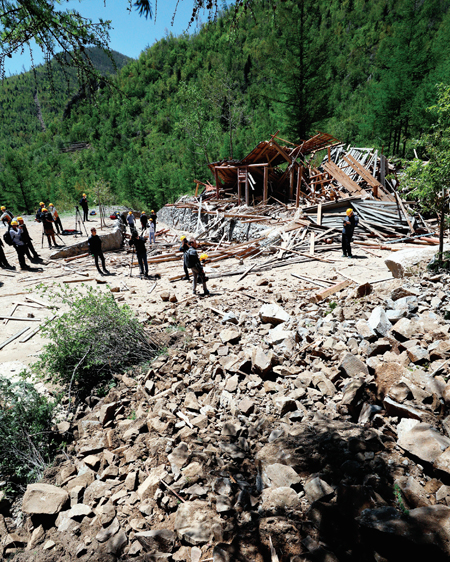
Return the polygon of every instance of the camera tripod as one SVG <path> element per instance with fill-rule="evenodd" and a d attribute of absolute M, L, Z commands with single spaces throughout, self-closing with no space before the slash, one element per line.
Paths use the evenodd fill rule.
<path fill-rule="evenodd" d="M 79 232 L 82 236 L 82 231 L 84 227 L 84 229 L 85 235 L 88 236 L 87 231 L 85 226 L 78 206 L 75 206 L 76 213 L 75 216 L 75 232 L 74 237 L 77 238 Z"/>

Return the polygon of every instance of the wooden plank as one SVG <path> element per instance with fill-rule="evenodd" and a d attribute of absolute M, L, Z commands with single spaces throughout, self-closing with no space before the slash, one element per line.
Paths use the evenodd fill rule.
<path fill-rule="evenodd" d="M 64 259 L 65 262 L 69 262 L 86 257 L 87 257 L 91 254 L 87 253 L 83 253 L 85 254 L 80 254 L 80 255 L 67 258 Z"/>
<path fill-rule="evenodd" d="M 328 162 L 324 165 L 324 169 L 337 181 L 347 189 L 350 193 L 355 194 L 362 194 L 362 190 L 357 183 L 352 180 L 336 165 L 332 162 Z"/>
<path fill-rule="evenodd" d="M 264 167 L 264 176 L 263 199 L 263 203 L 266 204 L 268 199 L 268 167 Z"/>
<path fill-rule="evenodd" d="M 28 296 L 25 300 L 32 302 L 45 308 L 49 308 L 52 306 L 40 300 L 35 297 Z"/>
<path fill-rule="evenodd" d="M 13 307 L 10 313 L 9 314 L 10 318 L 11 316 L 12 318 L 15 311 L 19 305 L 16 303 Z M 9 318 L 5 320 L 4 321 L 5 326 L 8 323 L 9 319 Z"/>
<path fill-rule="evenodd" d="M 316 221 L 319 226 L 323 225 L 322 224 L 322 202 L 319 202 L 319 204 L 317 210 L 317 221 Z"/>
<path fill-rule="evenodd" d="M 327 297 L 332 295 L 342 290 L 352 284 L 352 281 L 348 280 L 345 280 L 330 287 L 320 292 L 315 294 L 314 297 L 315 301 L 318 302 L 327 298 Z"/>
<path fill-rule="evenodd" d="M 408 214 L 404 206 L 402 201 L 397 192 L 395 192 L 395 196 L 397 200 L 397 201 L 400 206 L 408 224 L 411 234 L 412 233 L 413 235 L 415 231 L 414 230 Z"/>
<path fill-rule="evenodd" d="M 308 277 L 292 273 L 291 274 L 292 276 L 299 279 L 306 281 L 310 283 L 318 286 L 323 288 L 327 288 L 329 286 L 324 283 L 319 282 Z"/>
<path fill-rule="evenodd" d="M 301 180 L 303 173 L 303 166 L 300 166 L 297 173 L 297 177 L 296 196 L 296 208 L 300 207 L 299 206 L 300 195 L 301 187 Z"/>
<path fill-rule="evenodd" d="M 19 343 L 25 343 L 41 330 L 43 326 L 39 326 L 19 341 Z M 54 315 L 46 321 L 45 325 L 46 325 L 50 322 L 55 319 L 57 315 Z"/>
<path fill-rule="evenodd" d="M 310 241 L 310 255 L 313 256 L 314 256 L 315 248 L 315 233 L 313 232 L 311 232 Z"/>
<path fill-rule="evenodd" d="M 16 321 L 35 321 L 39 322 L 41 321 L 40 319 L 32 318 L 15 317 L 9 316 L 4 316 L 0 315 L 0 319 L 7 320 L 5 319 Z"/>
<path fill-rule="evenodd" d="M 380 184 L 370 173 L 367 169 L 359 163 L 352 155 L 348 155 L 343 158 L 346 162 L 348 162 L 352 169 L 360 175 L 370 186 L 378 188 Z"/>
<path fill-rule="evenodd" d="M 0 344 L 0 350 L 4 348 L 7 345 L 19 337 L 28 330 L 31 329 L 28 327 L 23 329 Z"/>

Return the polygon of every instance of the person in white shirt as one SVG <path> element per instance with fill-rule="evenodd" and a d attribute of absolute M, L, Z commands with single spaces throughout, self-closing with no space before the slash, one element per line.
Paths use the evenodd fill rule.
<path fill-rule="evenodd" d="M 149 232 L 149 244 L 155 243 L 155 227 L 153 222 L 151 221 L 150 220 L 148 224 Z"/>

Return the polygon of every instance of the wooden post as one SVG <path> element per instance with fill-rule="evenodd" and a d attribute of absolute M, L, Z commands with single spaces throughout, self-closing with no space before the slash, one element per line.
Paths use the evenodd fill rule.
<path fill-rule="evenodd" d="M 290 183 L 289 198 L 291 201 L 294 197 L 294 168 L 292 168 L 290 172 Z"/>
<path fill-rule="evenodd" d="M 263 203 L 266 204 L 268 199 L 268 166 L 265 166 L 264 169 L 264 179 L 263 198 Z"/>
<path fill-rule="evenodd" d="M 216 188 L 216 196 L 218 200 L 219 198 L 219 184 L 218 171 L 216 167 L 214 169 L 215 180 Z"/>
<path fill-rule="evenodd" d="M 196 183 L 195 196 L 196 198 L 198 194 L 199 184 L 198 182 L 194 182 Z"/>
<path fill-rule="evenodd" d="M 327 151 L 328 153 L 328 162 L 332 161 L 331 160 L 331 147 L 328 147 Z"/>
<path fill-rule="evenodd" d="M 301 181 L 303 173 L 303 166 L 301 166 L 298 168 L 297 175 L 297 180 L 296 199 L 296 208 L 300 207 L 299 206 L 299 203 L 301 187 Z"/>
<path fill-rule="evenodd" d="M 246 205 L 249 206 L 250 204 L 250 193 L 248 177 L 248 170 L 249 169 L 245 168 L 245 197 Z"/>
<path fill-rule="evenodd" d="M 386 167 L 387 160 L 385 156 L 381 154 L 380 159 L 380 183 L 381 183 L 383 187 L 385 187 L 385 183 Z"/>

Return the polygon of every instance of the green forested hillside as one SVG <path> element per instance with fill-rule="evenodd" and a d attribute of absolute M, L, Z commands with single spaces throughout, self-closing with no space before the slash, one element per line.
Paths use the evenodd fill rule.
<path fill-rule="evenodd" d="M 95 98 L 74 98 L 63 118 L 61 108 L 69 101 L 61 87 L 55 99 L 48 83 L 39 95 L 46 131 L 37 119 L 31 85 L 24 102 L 18 102 L 27 77 L 19 76 L 7 80 L 0 88 L 1 121 L 0 126 L 0 184 L 5 202 L 22 211 L 41 199 L 66 206 L 76 201 L 83 190 L 93 197 L 92 185 L 101 178 L 109 182 L 117 202 L 158 207 L 193 188 L 193 179 L 211 179 L 205 162 L 231 156 L 239 159 L 252 149 L 253 145 L 279 130 L 280 136 L 295 142 L 320 129 L 346 142 L 381 147 L 390 155 L 411 155 L 414 140 L 430 128 L 435 116 L 425 109 L 435 103 L 438 82 L 450 83 L 450 0 L 346 0 L 309 0 L 266 3 L 262 0 L 236 20 L 225 10 L 217 21 L 206 24 L 196 35 L 167 36 L 122 68 L 113 87 L 100 86 Z M 65 155 L 60 150 L 66 143 L 89 141 L 91 149 Z"/>

